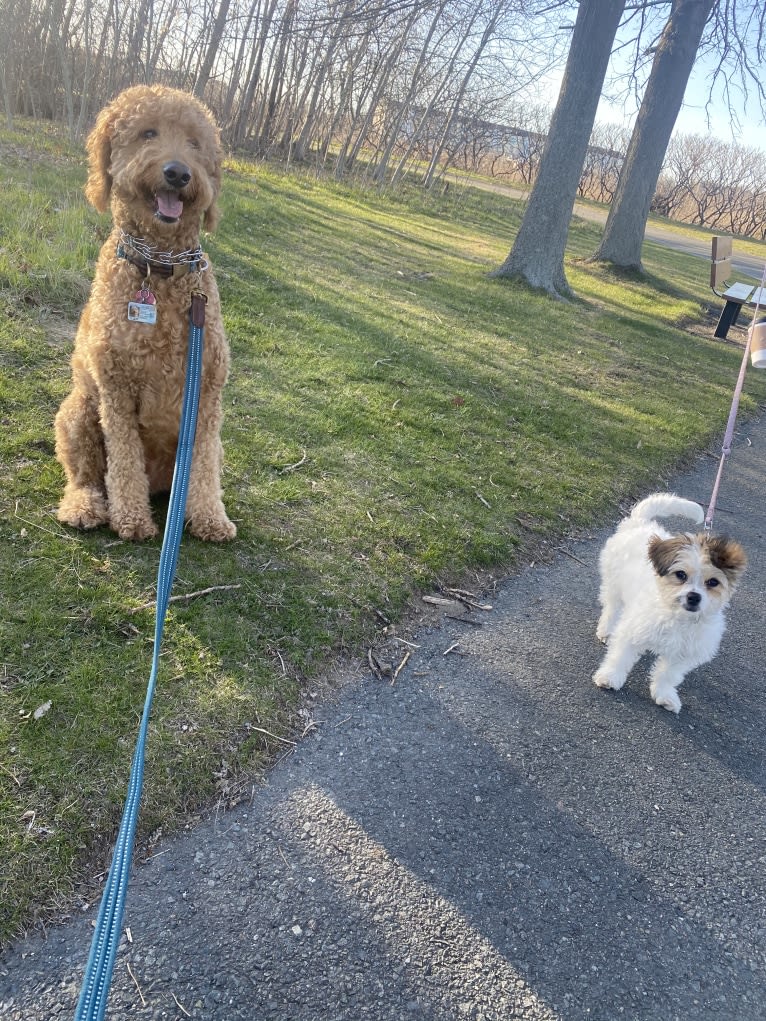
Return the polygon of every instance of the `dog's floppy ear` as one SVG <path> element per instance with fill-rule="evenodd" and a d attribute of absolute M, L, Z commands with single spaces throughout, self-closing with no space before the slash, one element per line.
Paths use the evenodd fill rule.
<path fill-rule="evenodd" d="M 736 541 L 724 536 L 706 536 L 705 541 L 712 565 L 725 573 L 732 582 L 737 580 L 745 570 L 747 563 L 747 556 L 742 546 Z"/>
<path fill-rule="evenodd" d="M 217 228 L 220 218 L 220 211 L 217 202 L 217 195 L 209 208 L 205 210 L 203 220 L 203 228 L 209 232 L 213 232 Z"/>
<path fill-rule="evenodd" d="M 85 195 L 98 212 L 102 213 L 107 209 L 113 180 L 109 171 L 111 160 L 111 144 L 114 125 L 111 107 L 107 106 L 99 115 L 95 125 L 87 140 L 86 147 L 88 155 L 89 167 L 88 179 L 85 188 Z"/>
<path fill-rule="evenodd" d="M 216 137 L 216 142 L 215 163 L 213 172 L 210 178 L 213 188 L 213 199 L 211 205 L 205 210 L 203 218 L 203 228 L 207 231 L 212 232 L 217 228 L 220 218 L 220 210 L 217 201 L 221 186 L 222 170 L 222 153 L 218 136 L 218 129 L 215 127 Z"/>
<path fill-rule="evenodd" d="M 662 539 L 655 534 L 650 540 L 648 546 L 648 555 L 653 568 L 660 577 L 664 577 L 669 573 L 685 546 L 689 545 L 689 538 L 683 535 L 673 536 L 667 539 Z"/>

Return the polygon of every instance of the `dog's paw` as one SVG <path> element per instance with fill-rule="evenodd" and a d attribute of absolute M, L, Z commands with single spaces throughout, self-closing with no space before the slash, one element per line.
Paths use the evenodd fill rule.
<path fill-rule="evenodd" d="M 606 689 L 618 690 L 622 687 L 624 682 L 619 682 L 601 668 L 594 673 L 592 678 L 594 683 L 599 687 Z"/>
<path fill-rule="evenodd" d="M 237 533 L 236 526 L 225 515 L 221 517 L 192 517 L 189 522 L 189 532 L 203 541 L 220 542 L 229 541 L 235 538 Z"/>
<path fill-rule="evenodd" d="M 158 533 L 158 529 L 150 516 L 135 516 L 127 515 L 120 517 L 112 515 L 110 519 L 110 527 L 122 539 L 136 541 L 140 541 L 156 537 Z"/>
<path fill-rule="evenodd" d="M 654 702 L 661 707 L 676 714 L 680 712 L 682 704 L 678 695 L 674 689 L 666 689 L 658 692 L 653 692 Z"/>
<path fill-rule="evenodd" d="M 57 512 L 57 517 L 59 521 L 72 527 L 89 530 L 107 523 L 109 519 L 109 514 L 107 504 L 103 494 L 96 490 L 83 489 L 67 493 L 62 500 Z"/>

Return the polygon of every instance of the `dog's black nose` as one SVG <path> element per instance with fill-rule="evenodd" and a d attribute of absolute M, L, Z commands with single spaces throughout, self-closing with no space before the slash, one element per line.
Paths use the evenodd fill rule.
<path fill-rule="evenodd" d="M 178 161 L 174 161 L 166 164 L 163 168 L 163 174 L 168 185 L 173 188 L 178 189 L 185 187 L 191 179 L 192 175 L 190 169 L 184 164 Z"/>
<path fill-rule="evenodd" d="M 698 607 L 701 602 L 702 597 L 699 592 L 692 591 L 687 594 L 686 599 L 687 606 L 694 608 Z"/>

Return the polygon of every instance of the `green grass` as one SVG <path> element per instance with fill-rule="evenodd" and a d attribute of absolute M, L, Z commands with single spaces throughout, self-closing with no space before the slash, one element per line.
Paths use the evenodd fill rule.
<path fill-rule="evenodd" d="M 604 520 L 617 499 L 654 485 L 673 465 L 724 427 L 741 352 L 712 340 L 705 262 L 647 245 L 647 279 L 616 274 L 583 260 L 596 248 L 598 230 L 578 220 L 572 232 L 567 273 L 578 299 L 566 305 L 487 275 L 506 255 L 518 225 L 519 205 L 496 195 L 453 188 L 445 195 L 379 194 L 230 160 L 225 177 L 222 227 L 207 246 L 216 266 L 233 354 L 225 427 L 227 507 L 240 528 L 234 544 L 214 548 L 187 537 L 182 546 L 175 592 L 182 595 L 215 586 L 227 587 L 171 606 L 150 737 L 139 841 L 144 849 L 208 804 L 235 800 L 280 750 L 297 723 L 297 708 L 339 656 L 360 656 L 386 622 L 400 620 L 419 591 L 482 570 L 511 571 L 540 540 Z M 53 456 L 52 419 L 69 385 L 68 359 L 75 322 L 108 221 L 85 208 L 83 154 L 29 128 L 0 138 L 4 202 L 0 214 L 0 698 L 0 940 L 88 895 L 108 862 L 121 808 L 150 665 L 155 582 L 160 542 L 129 545 L 105 530 L 83 535 L 61 527 L 54 517 L 63 475 Z M 742 415 L 766 399 L 764 376 L 748 375 Z"/>

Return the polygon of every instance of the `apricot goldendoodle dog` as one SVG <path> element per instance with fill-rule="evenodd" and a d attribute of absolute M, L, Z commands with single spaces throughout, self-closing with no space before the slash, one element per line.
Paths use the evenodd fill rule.
<path fill-rule="evenodd" d="M 56 415 L 56 453 L 68 476 L 58 515 L 60 521 L 86 530 L 106 523 L 124 539 L 143 539 L 157 534 L 149 503 L 150 493 L 170 490 L 184 387 L 190 306 L 193 292 L 202 292 L 207 298 L 201 393 L 186 511 L 190 532 L 203 539 L 219 541 L 233 538 L 237 529 L 228 518 L 221 499 L 221 395 L 230 364 L 217 287 L 208 260 L 199 247 L 200 224 L 213 230 L 218 219 L 217 199 L 221 178 L 221 151 L 217 126 L 207 108 L 186 93 L 158 86 L 136 86 L 123 92 L 101 112 L 87 143 L 89 166 L 86 196 L 101 213 L 111 204 L 113 229 L 100 254 L 90 297 L 79 323 L 72 360 L 73 389 Z"/>

